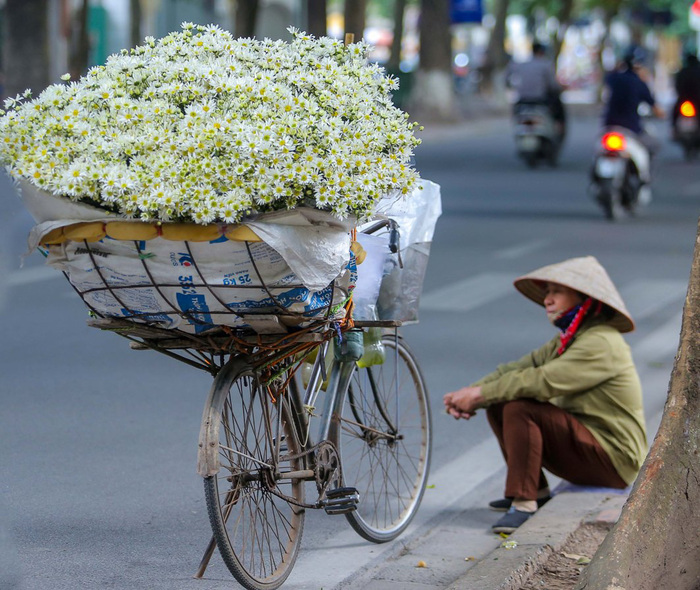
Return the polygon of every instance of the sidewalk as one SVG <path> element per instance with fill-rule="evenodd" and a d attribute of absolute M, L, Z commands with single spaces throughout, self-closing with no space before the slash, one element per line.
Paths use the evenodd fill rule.
<path fill-rule="evenodd" d="M 493 534 L 489 528 L 503 514 L 488 509 L 488 502 L 502 494 L 505 467 L 483 480 L 477 487 L 462 495 L 459 488 L 455 489 L 455 503 L 443 510 L 441 518 L 407 536 L 405 543 L 389 557 L 384 556 L 367 569 L 336 586 L 337 590 L 519 590 L 529 577 L 552 555 L 561 551 L 566 542 L 583 524 L 596 523 L 615 524 L 630 491 L 599 488 L 579 488 L 552 476 L 548 477 L 555 496 L 508 538 Z M 652 440 L 658 429 L 662 416 L 660 412 L 647 419 L 647 430 Z M 471 469 L 467 462 L 465 470 Z"/>
<path fill-rule="evenodd" d="M 595 523 L 615 524 L 630 491 L 601 488 L 580 488 L 549 475 L 554 496 L 513 534 L 505 537 L 491 533 L 490 526 L 503 514 L 488 509 L 488 502 L 502 494 L 505 471 L 504 467 L 480 482 L 478 486 L 465 493 L 456 487 L 453 504 L 441 511 L 441 517 L 407 536 L 405 542 L 389 556 L 380 557 L 374 564 L 336 586 L 335 590 L 519 590 L 551 555 L 559 553 L 569 538 L 584 524 Z M 647 429 L 651 440 L 657 431 L 662 417 L 660 412 L 647 419 Z M 476 467 L 466 462 L 465 470 Z"/>
<path fill-rule="evenodd" d="M 450 515 L 424 535 L 405 545 L 401 551 L 371 570 L 340 585 L 340 588 L 361 588 L 365 590 L 519 590 L 529 577 L 553 554 L 559 552 L 571 535 L 585 523 L 615 523 L 628 496 L 615 491 L 601 491 L 592 488 L 591 491 L 564 491 L 556 495 L 513 534 L 506 537 L 490 533 L 490 525 L 502 514 L 477 507 L 470 507 L 457 514 Z M 470 533 L 465 535 L 465 527 L 471 527 Z"/>
<path fill-rule="evenodd" d="M 615 524 L 628 495 L 602 492 L 578 492 L 565 492 L 558 494 L 505 541 L 471 568 L 462 576 L 449 586 L 447 590 L 518 590 L 528 577 L 554 553 L 559 552 L 570 536 L 584 523 L 600 523 Z"/>

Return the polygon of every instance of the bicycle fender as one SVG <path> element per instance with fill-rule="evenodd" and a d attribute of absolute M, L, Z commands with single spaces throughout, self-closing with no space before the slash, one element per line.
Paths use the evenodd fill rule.
<path fill-rule="evenodd" d="M 229 388 L 236 376 L 248 368 L 248 364 L 243 359 L 233 358 L 220 370 L 214 380 L 205 405 L 200 428 L 197 462 L 197 473 L 205 478 L 216 475 L 219 470 L 219 432 L 220 418 L 224 404 L 229 392 Z"/>

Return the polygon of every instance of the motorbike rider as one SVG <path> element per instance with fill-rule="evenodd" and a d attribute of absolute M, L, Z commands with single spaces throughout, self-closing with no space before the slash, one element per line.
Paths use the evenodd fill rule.
<path fill-rule="evenodd" d="M 536 41 L 532 46 L 532 58 L 528 61 L 520 63 L 511 63 L 508 68 L 507 77 L 509 86 L 515 89 L 518 95 L 518 99 L 514 106 L 514 113 L 517 113 L 521 105 L 543 104 L 547 106 L 562 136 L 564 135 L 566 126 L 566 116 L 561 97 L 562 88 L 556 78 L 554 64 L 547 56 L 547 48 L 542 44 Z"/>
<path fill-rule="evenodd" d="M 677 73 L 675 79 L 675 87 L 677 98 L 672 114 L 672 122 L 674 126 L 678 117 L 680 106 L 684 101 L 689 101 L 700 110 L 700 62 L 695 54 L 689 53 L 685 54 L 684 65 Z"/>
<path fill-rule="evenodd" d="M 641 53 L 638 49 L 628 51 L 621 63 L 616 69 L 606 75 L 605 81 L 606 105 L 603 121 L 604 127 L 620 127 L 632 132 L 638 141 L 628 141 L 627 150 L 636 168 L 641 186 L 637 194 L 639 201 L 645 204 L 651 200 L 651 192 L 649 186 L 651 180 L 650 169 L 650 159 L 660 147 L 658 140 L 644 130 L 638 107 L 643 103 L 649 104 L 655 117 L 664 118 L 663 111 L 656 102 L 647 82 L 650 76 L 643 66 Z"/>
<path fill-rule="evenodd" d="M 640 104 L 645 103 L 651 107 L 655 116 L 663 118 L 664 114 L 662 109 L 658 106 L 646 81 L 648 74 L 644 68 L 638 51 L 632 50 L 627 53 L 619 67 L 606 75 L 605 84 L 607 95 L 606 108 L 604 116 L 604 127 L 621 127 L 629 130 L 636 134 L 652 155 L 658 148 L 658 142 L 644 130 L 639 110 Z"/>

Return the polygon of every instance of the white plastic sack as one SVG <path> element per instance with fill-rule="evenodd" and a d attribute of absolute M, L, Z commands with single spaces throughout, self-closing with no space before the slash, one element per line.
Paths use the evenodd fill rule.
<path fill-rule="evenodd" d="M 47 264 L 67 273 L 70 281 L 90 308 L 105 316 L 127 318 L 147 322 L 166 329 L 177 329 L 190 333 L 201 333 L 218 326 L 247 327 L 249 314 L 298 315 L 300 320 L 326 317 L 330 309 L 340 304 L 347 296 L 354 277 L 350 267 L 337 273 L 336 280 L 321 290 L 313 291 L 303 286 L 278 252 L 264 242 L 250 243 L 250 255 L 245 243 L 223 239 L 212 242 L 180 242 L 157 238 L 152 240 L 136 242 L 105 239 L 86 248 L 84 244 L 70 241 L 60 245 L 50 246 Z"/>
<path fill-rule="evenodd" d="M 349 231 L 354 226 L 355 219 L 340 220 L 329 213 L 305 207 L 261 215 L 243 222 L 281 255 L 302 284 L 309 290 L 315 291 L 325 288 L 348 263 L 350 242 Z M 38 224 L 30 232 L 28 248 L 33 251 L 40 242 L 41 238 L 55 228 L 85 221 L 111 221 L 124 219 L 88 205 L 59 198 L 38 189 L 22 179 L 19 183 L 21 199 Z"/>
<path fill-rule="evenodd" d="M 250 254 L 245 242 L 231 241 L 224 237 L 211 242 L 180 242 L 159 238 L 139 242 L 104 239 L 87 247 L 82 243 L 70 241 L 49 247 L 47 264 L 66 273 L 87 304 L 101 315 L 134 319 L 192 333 L 200 333 L 219 325 L 246 327 L 248 314 L 295 315 L 300 320 L 324 317 L 347 297 L 356 280 L 354 260 L 350 258 L 350 230 L 355 220 L 341 221 L 328 213 L 309 208 L 299 208 L 261 215 L 245 222 L 264 242 L 249 242 Z M 32 250 L 41 242 L 41 238 L 54 229 L 84 221 L 111 221 L 124 219 L 85 204 L 71 202 L 44 192 L 25 181 L 20 181 L 21 197 L 37 224 L 30 233 L 29 245 Z"/>

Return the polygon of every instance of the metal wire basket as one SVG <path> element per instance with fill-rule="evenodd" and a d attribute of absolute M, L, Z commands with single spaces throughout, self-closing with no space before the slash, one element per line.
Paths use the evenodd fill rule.
<path fill-rule="evenodd" d="M 133 348 L 186 349 L 213 352 L 231 352 L 249 342 L 261 344 L 274 341 L 281 347 L 290 342 L 326 340 L 346 313 L 345 307 L 353 281 L 350 270 L 346 269 L 325 288 L 319 291 L 310 291 L 290 273 L 272 280 L 261 266 L 261 261 L 269 260 L 271 248 L 263 242 L 242 241 L 235 244 L 236 257 L 234 268 L 252 269 L 244 275 L 213 270 L 210 253 L 217 247 L 215 243 L 182 241 L 169 243 L 170 257 L 166 258 L 159 249 L 155 256 L 153 242 L 103 239 L 97 241 L 70 241 L 46 247 L 50 264 L 62 270 L 91 313 L 90 325 L 115 332 L 133 339 Z M 121 258 L 128 258 L 128 268 L 122 272 L 115 271 Z"/>

